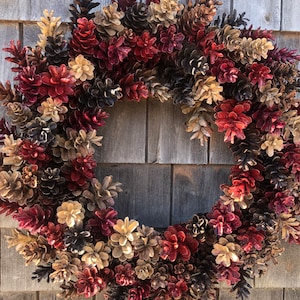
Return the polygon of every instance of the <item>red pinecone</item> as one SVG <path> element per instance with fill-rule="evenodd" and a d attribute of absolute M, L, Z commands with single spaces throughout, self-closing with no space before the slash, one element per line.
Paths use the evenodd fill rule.
<path fill-rule="evenodd" d="M 43 85 L 39 89 L 39 93 L 43 96 L 49 96 L 53 98 L 59 98 L 63 103 L 67 103 L 69 101 L 68 96 L 73 95 L 76 81 L 74 77 L 70 73 L 65 64 L 63 64 L 58 67 L 51 64 L 48 68 L 48 72 L 43 72 L 41 75 Z"/>
<path fill-rule="evenodd" d="M 93 21 L 83 17 L 84 18 L 79 18 L 77 21 L 77 28 L 74 29 L 72 38 L 70 42 L 70 47 L 75 53 L 82 54 L 90 55 L 90 56 L 94 55 L 95 51 L 95 47 L 99 44 L 98 40 L 97 40 L 95 31 L 96 27 Z"/>
<path fill-rule="evenodd" d="M 122 78 L 119 82 L 120 85 L 122 89 L 123 95 L 130 100 L 134 100 L 138 102 L 142 99 L 146 99 L 148 96 L 148 90 L 144 83 L 141 81 L 134 81 L 134 74 L 128 74 L 128 75 Z"/>
<path fill-rule="evenodd" d="M 137 36 L 137 40 L 136 45 L 134 49 L 134 54 L 137 60 L 141 62 L 147 62 L 153 58 L 159 51 L 156 46 L 156 37 L 152 36 L 149 31 L 144 31 L 141 36 Z"/>

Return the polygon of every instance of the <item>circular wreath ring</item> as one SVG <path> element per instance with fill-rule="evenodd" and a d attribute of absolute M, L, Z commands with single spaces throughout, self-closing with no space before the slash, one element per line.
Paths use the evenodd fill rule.
<path fill-rule="evenodd" d="M 46 10 L 38 25 L 41 30 L 36 48 L 22 47 L 20 42 L 12 42 L 5 50 L 12 55 L 6 59 L 16 65 L 11 70 L 16 73 L 14 88 L 9 82 L 0 86 L 0 98 L 4 113 L 1 123 L 1 159 L 0 184 L 1 212 L 12 215 L 19 227 L 7 240 L 27 261 L 38 266 L 32 277 L 39 280 L 44 278 L 61 284 L 61 296 L 66 299 L 80 295 L 89 297 L 104 290 L 108 299 L 215 299 L 217 281 L 227 281 L 242 299 L 248 294 L 248 280 L 265 273 L 270 260 L 275 258 L 282 252 L 281 239 L 299 244 L 300 230 L 299 215 L 300 146 L 300 117 L 297 97 L 299 76 L 296 64 L 299 58 L 294 51 L 276 48 L 270 31 L 248 28 L 243 15 L 222 16 L 213 22 L 219 0 L 199 0 L 182 5 L 176 0 L 150 0 L 143 3 L 132 0 L 119 0 L 97 11 L 98 4 L 91 0 L 75 0 L 71 7 L 71 34 L 68 42 L 64 37 L 59 18 Z M 225 132 L 224 141 L 230 145 L 236 164 L 231 170 L 229 185 L 221 185 L 222 195 L 208 213 L 196 214 L 187 222 L 170 226 L 161 233 L 130 218 L 118 219 L 113 203 L 121 188 L 109 175 L 101 183 L 95 176 L 94 146 L 101 146 L 102 137 L 97 135 L 97 128 L 104 125 L 107 114 L 104 109 L 122 99 L 140 101 L 149 97 L 178 104 L 187 116 L 187 131 L 202 144 L 212 135 L 211 126 L 215 123 L 219 132 Z"/>

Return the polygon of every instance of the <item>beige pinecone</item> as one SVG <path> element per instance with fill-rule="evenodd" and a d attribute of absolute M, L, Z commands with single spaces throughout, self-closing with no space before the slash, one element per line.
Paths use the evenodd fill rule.
<path fill-rule="evenodd" d="M 142 227 L 138 227 L 137 230 L 139 232 L 139 236 L 138 239 L 134 240 L 132 244 L 134 245 L 134 249 L 137 253 L 140 259 L 147 261 L 150 260 L 157 259 L 159 255 L 159 249 L 158 251 L 159 245 L 159 233 L 155 231 L 152 227 L 147 227 L 149 226 L 142 225 Z"/>
<path fill-rule="evenodd" d="M 222 43 L 222 42 L 226 45 L 226 49 L 227 49 L 231 52 L 238 50 L 240 48 L 240 44 L 242 39 L 240 38 L 241 32 L 239 29 L 233 28 L 231 26 L 227 24 L 217 33 L 218 38 L 220 43 Z"/>
<path fill-rule="evenodd" d="M 94 22 L 96 25 L 97 30 L 102 34 L 106 36 L 114 36 L 118 33 L 122 31 L 124 27 L 121 22 L 121 20 L 124 16 L 124 12 L 122 11 L 118 11 L 118 4 L 119 3 L 115 2 L 110 5 L 105 7 L 104 7 L 102 12 L 100 11 L 96 11 L 95 14 Z"/>
<path fill-rule="evenodd" d="M 22 183 L 22 180 L 20 172 L 16 171 L 1 171 L 0 174 L 0 197 L 10 202 L 16 202 L 20 205 L 22 205 L 26 204 L 29 199 L 33 197 L 33 190 Z"/>
<path fill-rule="evenodd" d="M 53 262 L 52 267 L 54 271 L 54 272 L 51 273 L 49 277 L 55 281 L 53 282 L 59 282 L 70 281 L 78 272 L 82 270 L 81 260 L 73 254 L 69 252 L 58 252 L 57 255 L 57 259 Z"/>

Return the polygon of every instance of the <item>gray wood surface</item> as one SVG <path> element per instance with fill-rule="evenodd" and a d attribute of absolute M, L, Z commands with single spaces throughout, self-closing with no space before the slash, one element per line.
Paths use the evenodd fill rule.
<path fill-rule="evenodd" d="M 161 103 L 157 100 L 149 100 L 148 125 L 148 162 L 153 163 L 189 164 L 202 164 L 207 163 L 207 144 L 201 148 L 199 141 L 195 140 L 190 141 L 191 133 L 186 133 L 185 126 L 185 121 L 189 118 L 181 112 L 180 106 L 173 105 L 173 102 Z"/>
<path fill-rule="evenodd" d="M 196 213 L 204 213 L 210 210 L 213 205 L 218 199 L 221 193 L 219 185 L 228 181 L 229 167 L 213 166 L 192 166 L 178 165 L 174 166 L 173 179 L 173 191 L 172 214 L 172 218 L 171 223 L 176 223 L 189 220 Z"/>
<path fill-rule="evenodd" d="M 251 293 L 248 299 L 246 300 L 288 300 L 283 297 L 284 292 L 283 289 L 250 289 Z M 219 300 L 235 300 L 236 298 L 235 293 L 231 293 L 229 289 L 221 289 L 219 295 Z M 292 299 L 295 300 L 297 299 Z"/>
<path fill-rule="evenodd" d="M 299 19 L 300 10 L 299 1 L 297 0 L 286 0 L 282 1 L 282 26 L 281 30 L 286 31 L 299 31 L 300 25 L 300 17 Z"/>
<path fill-rule="evenodd" d="M 260 27 L 263 29 L 280 30 L 281 4 L 281 0 L 262 0 L 264 1 L 256 0 L 252 1 L 246 0 L 233 0 L 233 9 L 236 9 L 238 13 L 246 12 L 245 18 L 251 19 L 250 20 L 248 25 L 253 24 L 253 29 Z"/>
<path fill-rule="evenodd" d="M 97 172 L 98 178 L 101 179 L 105 176 L 109 175 L 113 175 L 114 181 L 118 181 L 123 183 L 122 187 L 123 191 L 117 199 L 115 207 L 119 212 L 119 217 L 129 216 L 148 226 L 163 227 L 167 227 L 169 224 L 170 198 L 171 190 L 171 166 L 167 165 L 133 164 L 117 165 L 104 164 L 99 166 Z"/>
<path fill-rule="evenodd" d="M 300 289 L 298 288 L 299 289 L 291 288 L 287 288 L 289 289 L 285 289 L 285 298 L 283 299 L 288 300 L 296 300 L 300 299 Z"/>

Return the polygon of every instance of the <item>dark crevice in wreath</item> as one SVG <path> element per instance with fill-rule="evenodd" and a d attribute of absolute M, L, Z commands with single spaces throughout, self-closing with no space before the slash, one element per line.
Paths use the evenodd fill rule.
<path fill-rule="evenodd" d="M 18 227 L 7 240 L 10 247 L 14 246 L 27 262 L 38 265 L 32 277 L 39 281 L 45 279 L 59 283 L 62 289 L 60 296 L 66 299 L 81 295 L 88 298 L 103 290 L 108 299 L 215 299 L 217 295 L 217 282 L 226 281 L 239 298 L 244 299 L 249 295 L 252 280 L 264 274 L 270 265 L 282 252 L 281 240 L 299 244 L 300 226 L 298 219 L 300 208 L 299 194 L 300 166 L 300 131 L 299 100 L 295 97 L 299 89 L 299 74 L 296 65 L 300 58 L 293 50 L 276 48 L 271 31 L 247 27 L 245 14 L 223 16 L 214 21 L 219 0 L 199 0 L 182 5 L 175 0 L 148 0 L 144 3 L 128 0 L 120 0 L 97 11 L 98 4 L 90 0 L 75 0 L 71 6 L 71 38 L 66 40 L 60 26 L 60 20 L 46 10 L 39 24 L 41 31 L 37 47 L 22 47 L 20 42 L 12 42 L 4 50 L 12 54 L 6 59 L 14 64 L 12 70 L 16 75 L 14 87 L 8 82 L 0 85 L 0 99 L 5 114 L 1 122 L 0 212 L 11 216 L 18 221 Z M 98 136 L 96 129 L 104 125 L 107 114 L 104 109 L 122 100 L 143 101 L 148 98 L 154 98 L 162 102 L 171 101 L 179 106 L 187 118 L 186 130 L 203 145 L 212 135 L 212 125 L 215 124 L 220 132 L 225 132 L 224 141 L 229 143 L 236 163 L 231 169 L 230 184 L 221 185 L 222 195 L 208 213 L 197 213 L 189 220 L 180 224 L 175 224 L 160 232 L 129 218 L 119 219 L 113 207 L 122 186 L 108 175 L 101 183 L 95 176 L 94 148 L 101 145 L 102 137 Z"/>

